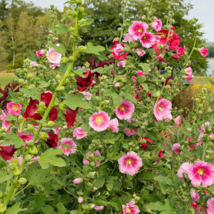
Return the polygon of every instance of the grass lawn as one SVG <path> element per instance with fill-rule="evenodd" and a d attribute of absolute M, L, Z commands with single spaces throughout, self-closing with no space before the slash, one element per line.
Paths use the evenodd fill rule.
<path fill-rule="evenodd" d="M 208 79 L 204 76 L 195 76 L 194 79 L 194 84 L 197 85 L 206 86 L 204 85 L 210 83 Z M 207 78 L 211 79 L 214 83 L 214 78 L 210 76 L 210 77 Z"/>
<path fill-rule="evenodd" d="M 14 80 L 15 76 L 13 73 L 0 73 L 0 87 L 3 88 L 10 82 L 12 82 Z"/>

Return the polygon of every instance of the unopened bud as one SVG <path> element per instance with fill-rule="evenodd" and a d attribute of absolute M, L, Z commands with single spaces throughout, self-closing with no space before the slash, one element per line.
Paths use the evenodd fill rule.
<path fill-rule="evenodd" d="M 47 133 L 43 132 L 41 132 L 40 135 L 40 139 L 46 141 L 49 136 Z"/>
<path fill-rule="evenodd" d="M 32 154 L 37 154 L 38 152 L 38 150 L 36 146 L 34 146 L 30 148 L 29 153 Z"/>
<path fill-rule="evenodd" d="M 78 49 L 80 53 L 84 52 L 86 48 L 85 46 L 79 46 Z"/>
<path fill-rule="evenodd" d="M 27 181 L 27 179 L 23 177 L 22 177 L 17 181 L 21 184 L 25 184 Z"/>

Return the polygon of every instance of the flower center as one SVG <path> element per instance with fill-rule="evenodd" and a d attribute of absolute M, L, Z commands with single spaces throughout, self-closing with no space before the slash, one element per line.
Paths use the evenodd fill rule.
<path fill-rule="evenodd" d="M 131 211 L 128 207 L 125 211 L 127 213 L 131 213 Z"/>
<path fill-rule="evenodd" d="M 166 34 L 162 33 L 161 36 L 161 38 L 166 38 Z"/>
<path fill-rule="evenodd" d="M 99 125 L 103 123 L 103 121 L 104 121 L 102 116 L 98 116 L 97 118 L 96 116 L 95 123 Z"/>
<path fill-rule="evenodd" d="M 142 38 L 143 40 L 147 40 L 149 38 L 147 36 L 143 36 Z"/>
<path fill-rule="evenodd" d="M 123 106 L 121 106 L 120 109 L 120 111 L 124 112 L 125 111 L 125 107 Z"/>
<path fill-rule="evenodd" d="M 133 162 L 133 160 L 129 159 L 125 162 L 129 165 L 131 165 Z"/>
<path fill-rule="evenodd" d="M 137 32 L 140 33 L 144 32 L 143 31 L 142 28 L 138 28 Z"/>
<path fill-rule="evenodd" d="M 197 172 L 199 175 L 203 175 L 204 173 L 204 169 L 201 168 L 197 170 Z"/>
<path fill-rule="evenodd" d="M 17 105 L 13 105 L 12 108 L 13 110 L 17 111 L 18 110 L 18 106 Z"/>
<path fill-rule="evenodd" d="M 157 110 L 160 111 L 162 110 L 162 106 L 161 105 L 157 107 Z"/>
<path fill-rule="evenodd" d="M 49 56 L 50 59 L 53 60 L 55 59 L 55 56 L 52 52 Z"/>

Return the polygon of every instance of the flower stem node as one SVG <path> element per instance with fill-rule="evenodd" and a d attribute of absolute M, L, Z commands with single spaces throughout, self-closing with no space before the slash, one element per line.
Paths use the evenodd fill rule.
<path fill-rule="evenodd" d="M 7 209 L 6 205 L 1 203 L 0 204 L 0 213 L 4 213 Z"/>
<path fill-rule="evenodd" d="M 21 177 L 18 181 L 19 183 L 23 185 L 23 184 L 27 183 L 27 179 L 23 177 Z"/>
<path fill-rule="evenodd" d="M 84 46 L 79 46 L 78 49 L 79 52 L 82 53 L 86 50 L 86 47 Z"/>
<path fill-rule="evenodd" d="M 34 147 L 31 147 L 29 151 L 31 155 L 32 154 L 37 154 L 38 152 L 38 150 L 36 146 L 32 146 Z"/>

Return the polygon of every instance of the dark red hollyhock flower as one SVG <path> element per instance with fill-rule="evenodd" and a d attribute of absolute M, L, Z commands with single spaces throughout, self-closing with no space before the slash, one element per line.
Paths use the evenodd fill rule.
<path fill-rule="evenodd" d="M 49 91 L 45 92 L 44 91 L 41 95 L 40 101 L 45 103 L 45 106 L 48 107 L 50 103 L 53 96 L 53 94 Z"/>
<path fill-rule="evenodd" d="M 191 205 L 194 209 L 197 209 L 198 205 L 197 202 L 192 202 Z"/>
<path fill-rule="evenodd" d="M 166 85 L 172 86 L 172 83 L 168 81 L 175 78 L 174 77 L 174 76 L 171 76 L 167 78 L 165 82 L 165 86 Z"/>
<path fill-rule="evenodd" d="M 150 143 L 151 145 L 153 141 L 154 140 L 152 140 L 147 137 L 142 137 L 142 139 L 143 139 Z M 148 148 L 147 143 L 141 143 L 142 147 L 144 150 L 148 150 Z"/>
<path fill-rule="evenodd" d="M 178 60 L 181 58 L 176 54 L 173 54 L 172 57 L 173 59 Z"/>
<path fill-rule="evenodd" d="M 86 74 L 85 72 L 84 75 L 85 77 L 83 78 L 79 76 L 75 76 L 76 80 L 77 86 L 78 91 L 82 92 L 86 90 L 87 88 L 91 86 L 93 82 L 93 78 L 92 77 L 93 75 L 90 70 L 86 70 Z"/>
<path fill-rule="evenodd" d="M 120 55 L 116 55 L 115 52 L 112 52 L 113 58 L 115 59 L 122 60 L 126 59 L 126 58 L 128 54 L 128 52 L 124 52 Z M 116 43 L 116 44 L 112 46 L 110 50 L 114 50 L 114 48 L 116 48 L 118 44 L 119 44 L 123 47 L 125 47 L 125 45 L 123 43 Z"/>
<path fill-rule="evenodd" d="M 65 117 L 67 124 L 68 127 L 74 126 L 73 125 L 76 120 L 77 110 L 79 109 L 73 110 L 69 108 L 67 108 L 66 110 L 65 108 L 66 114 L 64 112 L 63 114 Z"/>
<path fill-rule="evenodd" d="M 12 159 L 13 155 L 14 154 L 16 150 L 15 150 L 13 145 L 9 145 L 11 146 L 0 146 L 1 149 L 0 152 L 1 157 L 5 160 L 9 160 Z"/>
<path fill-rule="evenodd" d="M 163 158 L 163 154 L 161 153 L 164 151 L 160 150 L 158 154 L 158 157 Z"/>
<path fill-rule="evenodd" d="M 45 142 L 49 148 L 56 148 L 57 147 L 58 139 L 58 135 L 50 132 L 48 132 L 48 136 L 49 136 L 47 140 Z"/>

